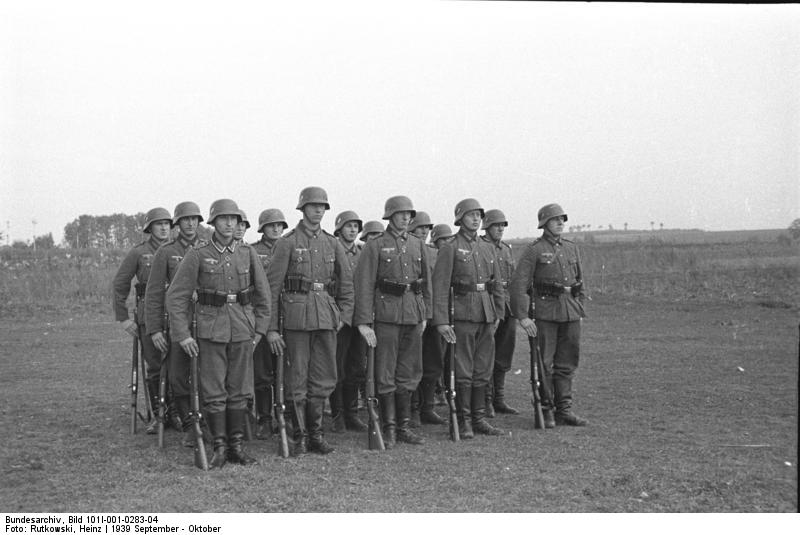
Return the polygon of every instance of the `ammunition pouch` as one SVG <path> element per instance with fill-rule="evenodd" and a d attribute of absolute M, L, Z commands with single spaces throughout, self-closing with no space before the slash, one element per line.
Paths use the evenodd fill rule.
<path fill-rule="evenodd" d="M 491 292 L 495 287 L 497 281 L 491 280 L 484 283 L 466 283 L 458 281 L 451 283 L 455 294 L 462 295 L 473 292 Z"/>
<path fill-rule="evenodd" d="M 553 297 L 557 297 L 564 293 L 565 289 L 564 285 L 556 282 L 535 282 L 533 286 L 537 294 L 541 296 Z"/>
<path fill-rule="evenodd" d="M 233 294 L 212 290 L 202 289 L 198 290 L 198 302 L 202 305 L 209 305 L 217 307 L 221 307 L 228 304 L 238 303 L 242 305 L 249 305 L 252 301 L 252 293 L 254 289 L 252 286 L 246 289 Z"/>
<path fill-rule="evenodd" d="M 325 291 L 331 295 L 335 294 L 335 281 L 330 281 L 327 283 L 320 283 L 311 281 L 299 275 L 290 275 L 286 277 L 284 284 L 284 291 L 292 293 L 301 293 L 306 294 L 310 292 L 320 292 Z"/>
<path fill-rule="evenodd" d="M 412 292 L 416 294 L 421 294 L 424 282 L 424 279 L 418 279 L 410 283 L 402 283 L 386 280 L 379 280 L 375 286 L 384 293 L 397 296 L 401 296 L 407 292 Z"/>
<path fill-rule="evenodd" d="M 571 294 L 573 298 L 575 298 L 579 297 L 582 293 L 582 288 L 583 284 L 582 281 L 578 281 L 576 284 L 571 287 Z"/>
<path fill-rule="evenodd" d="M 134 285 L 137 300 L 138 299 L 143 299 L 145 295 L 146 289 L 146 282 L 141 282 L 143 283 L 138 283 Z"/>

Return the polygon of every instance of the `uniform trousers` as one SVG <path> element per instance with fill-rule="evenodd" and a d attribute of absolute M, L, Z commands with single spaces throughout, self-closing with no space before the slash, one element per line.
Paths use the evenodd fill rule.
<path fill-rule="evenodd" d="M 219 343 L 204 339 L 198 339 L 200 354 L 199 366 L 200 376 L 200 384 L 205 412 L 210 413 L 222 412 L 228 409 L 246 409 L 248 402 L 253 396 L 253 378 L 252 341 L 248 340 L 240 342 Z"/>
<path fill-rule="evenodd" d="M 177 397 L 190 396 L 190 388 L 189 384 L 190 374 L 190 357 L 185 352 L 178 342 L 171 342 L 167 363 L 168 377 L 173 396 Z"/>
<path fill-rule="evenodd" d="M 266 337 L 262 337 L 258 344 L 255 348 L 253 354 L 254 386 L 254 391 L 266 391 L 275 383 L 274 370 L 274 356 L 267 341 Z"/>
<path fill-rule="evenodd" d="M 557 409 L 570 408 L 572 399 L 571 392 L 571 382 L 579 363 L 581 321 L 555 322 L 535 319 L 538 335 L 539 349 L 541 353 L 544 367 L 544 379 L 554 386 Z"/>
<path fill-rule="evenodd" d="M 333 329 L 308 331 L 291 330 L 285 329 L 284 338 L 286 344 L 285 355 L 286 381 L 287 400 L 298 402 L 311 398 L 328 398 L 335 388 L 337 379 L 336 362 L 336 333 Z"/>
<path fill-rule="evenodd" d="M 422 377 L 424 380 L 434 382 L 442 377 L 444 366 L 444 357 L 446 350 L 446 342 L 438 331 L 436 327 L 428 324 L 423 332 L 422 347 L 422 357 L 423 373 Z"/>
<path fill-rule="evenodd" d="M 143 321 L 138 327 L 139 339 L 139 345 L 141 349 L 141 354 L 146 366 L 146 379 L 150 381 L 159 382 L 162 354 L 155 346 L 150 335 L 145 332 Z"/>
<path fill-rule="evenodd" d="M 348 325 L 344 325 L 337 334 L 336 360 L 337 374 L 337 385 L 346 384 L 350 386 L 355 386 L 364 383 L 366 378 L 366 342 L 359 332 L 357 328 Z"/>
<path fill-rule="evenodd" d="M 456 385 L 463 387 L 482 387 L 488 385 L 493 371 L 495 349 L 492 323 L 461 321 L 455 320 L 454 327 L 456 338 L 455 369 Z"/>
<path fill-rule="evenodd" d="M 515 349 L 517 321 L 510 314 L 500 321 L 494 336 L 495 351 L 494 364 L 494 371 L 497 372 L 507 373 L 511 368 L 513 354 Z"/>
<path fill-rule="evenodd" d="M 422 343 L 421 339 L 422 323 L 406 325 L 401 325 L 376 321 L 374 329 L 377 340 L 375 355 L 376 382 L 378 394 L 382 395 L 394 392 L 399 388 L 412 392 L 417 388 L 422 376 Z"/>

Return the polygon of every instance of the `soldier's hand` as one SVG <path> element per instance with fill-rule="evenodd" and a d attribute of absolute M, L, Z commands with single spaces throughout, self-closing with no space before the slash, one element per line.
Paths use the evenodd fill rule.
<path fill-rule="evenodd" d="M 359 332 L 365 340 L 369 347 L 376 347 L 377 343 L 376 336 L 374 330 L 370 326 L 365 324 L 360 324 L 358 327 Z"/>
<path fill-rule="evenodd" d="M 286 346 L 284 341 L 280 334 L 276 331 L 269 331 L 267 334 L 267 341 L 273 354 L 277 355 L 279 357 L 283 357 L 284 349 Z"/>
<path fill-rule="evenodd" d="M 492 328 L 492 334 L 494 335 L 496 332 L 498 328 L 500 323 L 500 319 L 498 319 L 494 321 Z"/>
<path fill-rule="evenodd" d="M 340 320 L 338 324 L 337 332 L 341 331 L 341 329 L 345 326 L 345 322 Z"/>
<path fill-rule="evenodd" d="M 256 334 L 252 342 L 254 347 L 255 347 L 258 345 L 262 338 L 262 335 L 257 333 Z"/>
<path fill-rule="evenodd" d="M 438 325 L 437 330 L 447 343 L 454 344 L 456 343 L 456 336 L 453 328 L 449 325 Z"/>
<path fill-rule="evenodd" d="M 127 319 L 121 322 L 123 328 L 127 333 L 133 337 L 138 337 L 138 326 L 132 319 Z"/>
<path fill-rule="evenodd" d="M 179 342 L 179 344 L 184 351 L 192 358 L 197 357 L 199 353 L 199 347 L 197 343 L 193 338 L 189 337 Z"/>
<path fill-rule="evenodd" d="M 421 338 L 423 335 L 427 325 L 427 320 L 423 320 L 421 325 L 420 336 Z"/>
<path fill-rule="evenodd" d="M 151 338 L 156 348 L 162 353 L 168 351 L 168 345 L 165 337 L 162 332 L 157 332 L 153 334 L 152 333 Z"/>
<path fill-rule="evenodd" d="M 527 318 L 522 318 L 518 320 L 520 326 L 526 333 L 528 337 L 537 337 L 537 329 L 534 320 Z"/>

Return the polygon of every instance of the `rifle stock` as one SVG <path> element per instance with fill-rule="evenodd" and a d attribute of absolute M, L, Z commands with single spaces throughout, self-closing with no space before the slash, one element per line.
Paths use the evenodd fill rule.
<path fill-rule="evenodd" d="M 532 403 L 534 410 L 534 428 L 541 429 L 545 428 L 541 397 L 540 362 L 541 358 L 538 347 L 538 341 L 537 337 L 529 337 L 531 368 L 531 376 L 530 380 L 532 389 Z"/>
<path fill-rule="evenodd" d="M 458 424 L 458 418 L 456 402 L 455 367 L 455 353 L 456 343 L 447 343 L 447 365 L 448 369 L 447 398 L 449 409 L 449 435 L 451 440 L 459 443 L 460 439 Z M 454 293 L 452 285 L 449 290 L 448 313 L 449 326 L 454 330 Z"/>
<path fill-rule="evenodd" d="M 278 425 L 280 439 L 279 444 L 279 455 L 284 458 L 288 458 L 290 454 L 289 449 L 285 415 L 284 367 L 284 356 L 275 355 L 276 385 L 276 394 L 274 402 L 275 417 Z M 283 325 L 284 321 L 281 295 L 279 298 L 278 308 L 279 312 L 278 325 L 279 334 L 283 337 L 284 333 L 284 329 Z"/>
<path fill-rule="evenodd" d="M 375 348 L 367 345 L 367 366 L 366 389 L 368 416 L 368 446 L 369 450 L 383 451 L 386 449 L 382 434 L 380 422 L 377 409 L 378 403 L 375 386 Z"/>
<path fill-rule="evenodd" d="M 190 360 L 191 405 L 193 425 L 195 435 L 194 458 L 194 464 L 196 467 L 206 471 L 209 469 L 205 448 L 201 426 L 201 421 L 202 415 L 200 409 L 199 396 L 198 363 L 200 355 L 199 354 L 194 357 L 189 356 Z M 194 304 L 192 312 L 191 334 L 194 339 L 196 337 L 197 327 L 197 319 L 196 304 Z"/>

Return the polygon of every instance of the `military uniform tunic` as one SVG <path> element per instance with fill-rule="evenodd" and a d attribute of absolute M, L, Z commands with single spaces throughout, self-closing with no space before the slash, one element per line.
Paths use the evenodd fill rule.
<path fill-rule="evenodd" d="M 527 317 L 530 300 L 528 290 L 532 291 L 539 346 L 545 369 L 544 380 L 552 382 L 557 411 L 567 411 L 571 406 L 571 382 L 579 363 L 581 318 L 585 317 L 583 302 L 584 295 L 580 257 L 577 245 L 566 239 L 556 237 L 545 231 L 542 238 L 537 239 L 526 248 L 518 263 L 510 288 L 512 310 L 517 318 Z"/>
<path fill-rule="evenodd" d="M 415 236 L 405 231 L 398 231 L 391 223 L 386 231 L 365 245 L 354 276 L 356 292 L 356 303 L 353 325 L 373 324 L 377 341 L 375 352 L 376 384 L 379 394 L 389 394 L 399 388 L 414 392 L 422 376 L 422 355 L 421 340 L 422 322 L 427 319 L 431 303 L 431 291 L 427 256 L 423 242 Z"/>
<path fill-rule="evenodd" d="M 252 342 L 256 334 L 265 335 L 269 324 L 271 299 L 264 271 L 254 248 L 246 244 L 233 240 L 226 246 L 219 243 L 215 233 L 210 241 L 187 251 L 167 292 L 166 303 L 170 321 L 170 328 L 173 339 L 179 342 L 190 337 L 191 307 L 192 295 L 197 290 L 197 331 L 195 335 L 200 349 L 200 381 L 206 413 L 215 413 L 230 409 L 245 409 L 248 401 L 253 395 Z"/>
<path fill-rule="evenodd" d="M 151 339 L 153 334 L 166 331 L 169 326 L 165 324 L 164 317 L 166 310 L 165 303 L 166 291 L 188 249 L 197 245 L 198 241 L 197 236 L 192 242 L 180 236 L 161 246 L 154 255 L 147 284 L 145 296 L 145 321 L 147 337 Z M 168 376 L 173 395 L 178 396 L 189 396 L 189 357 L 183 350 L 177 340 L 173 337 L 167 336 L 167 342 L 170 347 L 167 358 Z"/>
<path fill-rule="evenodd" d="M 498 326 L 494 334 L 495 348 L 495 358 L 494 369 L 495 373 L 506 373 L 510 370 L 515 347 L 517 323 L 511 310 L 508 288 L 513 275 L 515 265 L 511 246 L 503 241 L 496 242 L 489 237 L 485 235 L 480 238 L 494 249 L 500 269 L 503 291 L 505 302 Z"/>
<path fill-rule="evenodd" d="M 353 305 L 352 272 L 343 248 L 336 238 L 320 228 L 311 230 L 302 219 L 297 227 L 278 240 L 267 275 L 274 298 L 270 330 L 278 331 L 278 297 L 283 311 L 287 391 L 291 401 L 300 402 L 309 398 L 327 398 L 336 386 L 336 332 L 340 321 L 351 324 Z"/>
<path fill-rule="evenodd" d="M 130 317 L 125 304 L 131 289 L 131 284 L 134 276 L 137 280 L 136 289 L 136 317 L 142 356 L 147 366 L 147 378 L 151 383 L 158 380 L 160 369 L 160 353 L 156 348 L 149 336 L 146 336 L 145 321 L 145 303 L 144 298 L 154 256 L 156 251 L 162 243 L 151 236 L 148 239 L 133 247 L 124 258 L 113 280 L 113 305 L 116 321 L 124 321 Z"/>
<path fill-rule="evenodd" d="M 491 376 L 494 358 L 493 325 L 504 308 L 505 298 L 501 284 L 502 276 L 494 251 L 488 244 L 461 228 L 453 240 L 439 249 L 433 279 L 433 325 L 448 325 L 449 288 L 454 287 L 454 323 L 456 338 L 456 383 L 462 386 L 482 387 L 487 385 Z"/>

